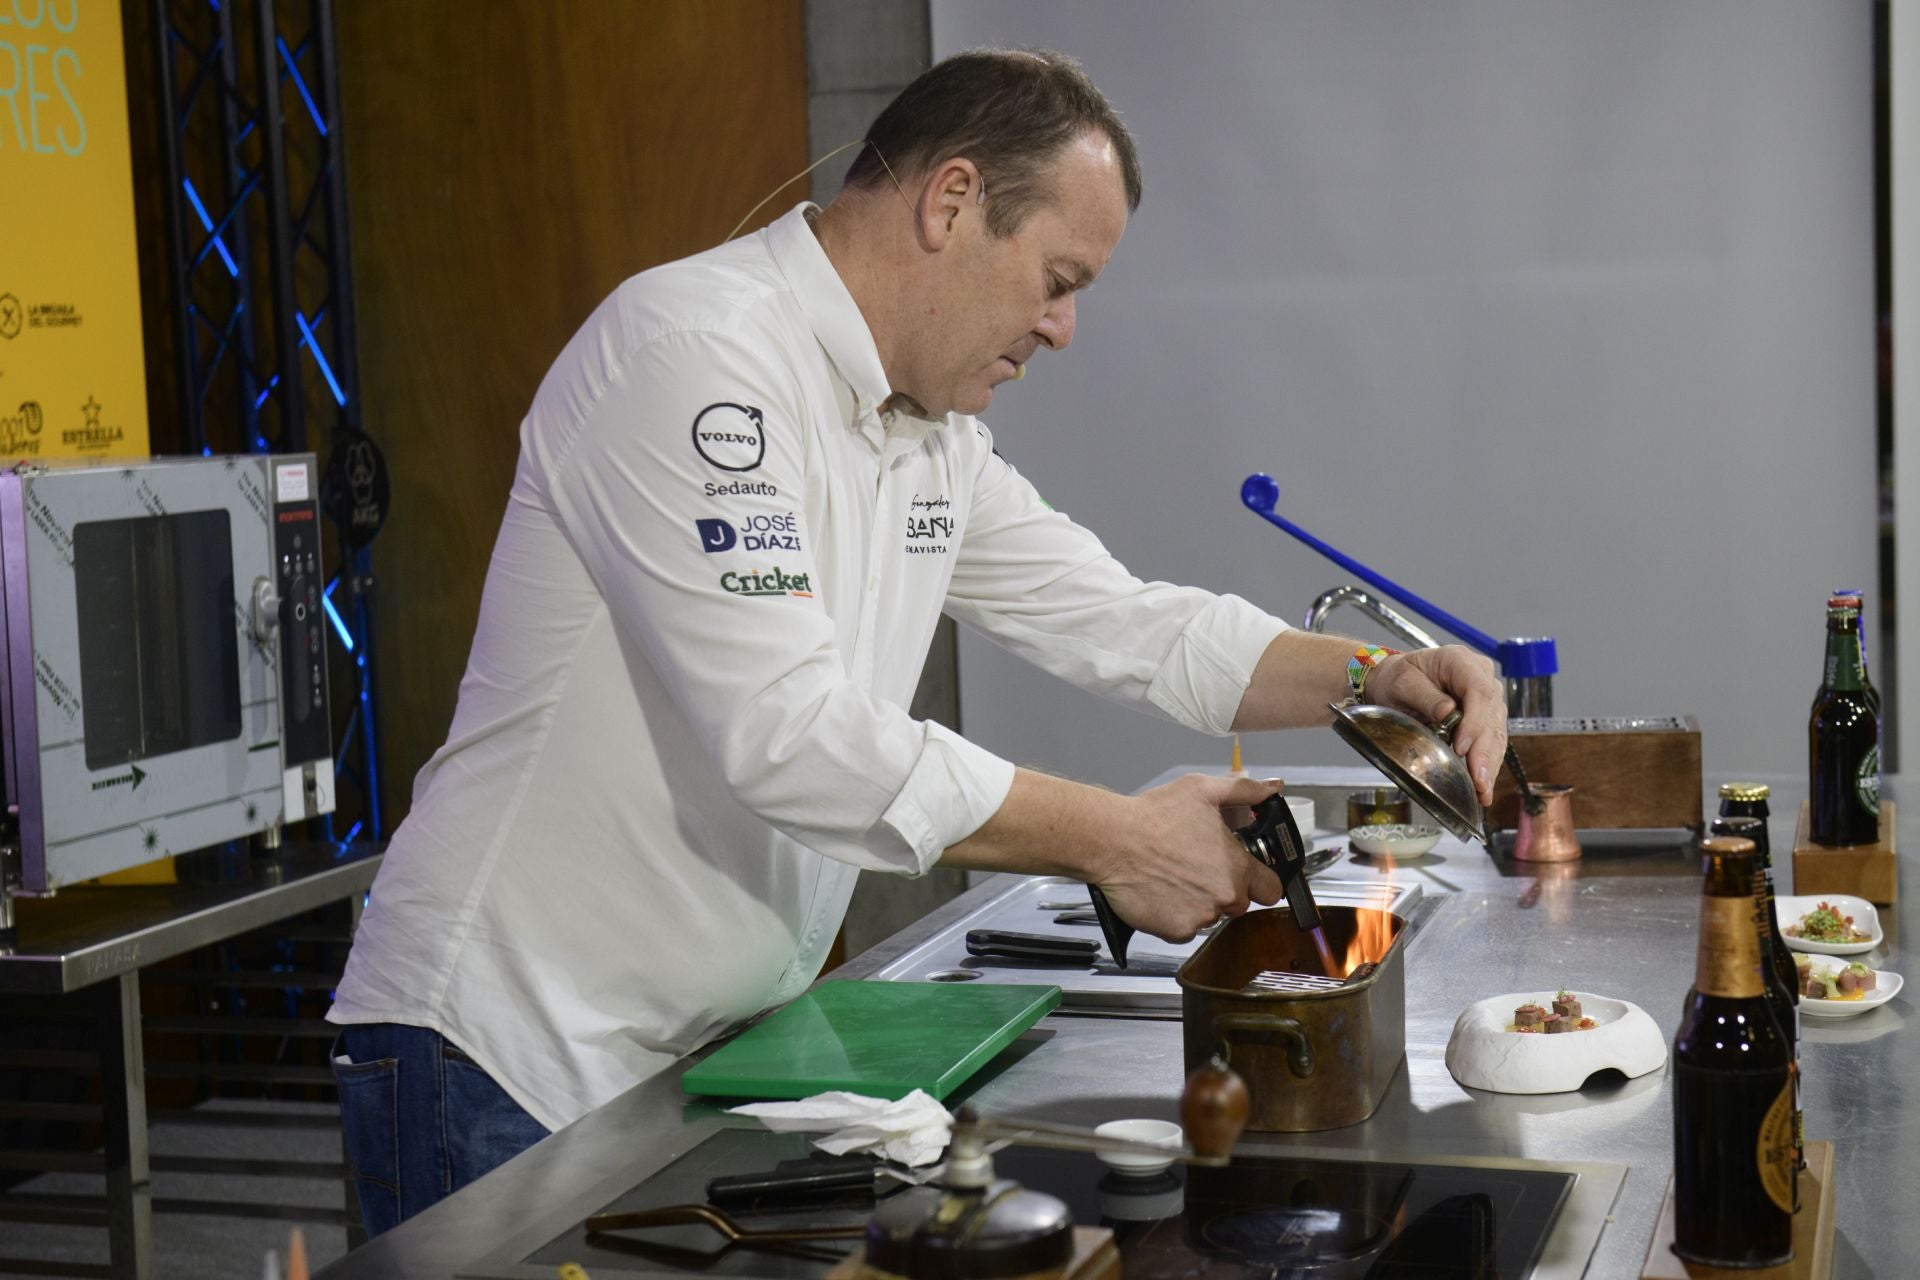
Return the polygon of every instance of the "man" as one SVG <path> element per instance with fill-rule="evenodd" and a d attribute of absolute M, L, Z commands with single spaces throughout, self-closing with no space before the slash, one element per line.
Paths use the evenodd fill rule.
<path fill-rule="evenodd" d="M 1194 777 L 1130 798 L 1020 768 L 905 710 L 942 608 L 1068 680 L 1212 733 L 1326 723 L 1326 705 L 1355 691 L 1433 719 L 1461 703 L 1459 744 L 1486 799 L 1506 734 L 1498 684 L 1487 661 L 1460 649 L 1354 658 L 1353 642 L 1293 631 L 1240 599 L 1135 579 L 1003 461 L 976 417 L 1039 350 L 1063 351 L 1073 338 L 1078 294 L 1107 266 L 1141 190 L 1130 136 L 1078 66 L 1055 54 L 982 51 L 946 60 L 911 85 L 878 119 L 842 193 L 823 211 L 804 204 L 762 232 L 626 281 L 568 343 L 534 399 L 449 741 L 419 774 L 413 813 L 395 834 L 330 1017 L 347 1025 L 335 1054 L 348 1138 L 370 1231 L 404 1217 L 814 980 L 860 868 L 911 875 L 941 865 L 1072 876 L 1101 886 L 1123 918 L 1170 940 L 1279 896 L 1278 882 L 1233 841 L 1220 812 L 1271 794 L 1261 782 Z"/>

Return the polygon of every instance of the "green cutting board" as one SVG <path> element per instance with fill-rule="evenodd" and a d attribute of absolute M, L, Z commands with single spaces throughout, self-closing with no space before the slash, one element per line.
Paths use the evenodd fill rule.
<path fill-rule="evenodd" d="M 847 980 L 822 983 L 693 1066 L 682 1077 L 688 1094 L 792 1100 L 831 1090 L 843 1090 L 896 1100 L 918 1088 L 941 1100 L 1020 1034 L 1061 1003 L 1060 987 L 1025 984 L 896 982 Z"/>

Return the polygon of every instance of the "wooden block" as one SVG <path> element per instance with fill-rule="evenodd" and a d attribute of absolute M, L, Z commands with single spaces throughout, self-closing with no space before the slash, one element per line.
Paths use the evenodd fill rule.
<path fill-rule="evenodd" d="M 1670 1250 L 1674 1235 L 1674 1204 L 1671 1174 L 1642 1274 L 1644 1280 L 1831 1280 L 1835 1213 L 1833 1181 L 1834 1149 L 1832 1142 L 1818 1141 L 1806 1143 L 1807 1168 L 1799 1176 L 1800 1208 L 1793 1223 L 1793 1260 L 1781 1266 L 1757 1269 L 1727 1269 L 1697 1265 L 1681 1260 Z"/>
<path fill-rule="evenodd" d="M 1891 905 L 1897 901 L 1896 815 L 1894 802 L 1883 798 L 1880 809 L 1880 837 L 1876 844 L 1835 848 L 1816 844 L 1810 838 L 1810 802 L 1804 802 L 1800 808 L 1793 848 L 1793 893 L 1799 895 L 1852 894 L 1878 905 Z"/>
<path fill-rule="evenodd" d="M 1640 726 L 1598 718 L 1559 718 L 1513 722 L 1510 740 L 1530 783 L 1572 785 L 1575 826 L 1584 829 L 1703 828 L 1701 737 L 1696 720 L 1682 717 Z M 1488 820 L 1490 829 L 1512 829 L 1518 826 L 1518 792 L 1509 771 L 1499 772 Z"/>

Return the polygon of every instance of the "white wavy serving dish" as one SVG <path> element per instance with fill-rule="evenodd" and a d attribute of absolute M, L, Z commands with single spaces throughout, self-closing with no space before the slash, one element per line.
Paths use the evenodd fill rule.
<path fill-rule="evenodd" d="M 1504 994 L 1477 1001 L 1458 1015 L 1444 1060 L 1455 1080 L 1466 1087 L 1509 1094 L 1543 1094 L 1578 1090 L 1594 1073 L 1612 1068 L 1633 1079 L 1663 1066 L 1668 1056 L 1667 1039 L 1648 1014 L 1631 1002 L 1580 992 L 1583 1014 L 1599 1024 L 1593 1029 L 1560 1034 L 1522 1033 L 1508 1030 L 1517 1007 L 1532 1002 L 1550 1010 L 1554 991 Z"/>
<path fill-rule="evenodd" d="M 1784 895 L 1776 897 L 1776 913 L 1784 939 L 1791 949 L 1818 955 L 1851 955 L 1864 953 L 1879 945 L 1884 937 L 1875 906 L 1863 898 L 1840 894 Z M 1855 930 L 1872 935 L 1868 941 L 1844 944 L 1820 942 L 1796 937 L 1785 931 L 1797 925 L 1803 915 L 1815 909 L 1822 900 L 1853 918 Z"/>
<path fill-rule="evenodd" d="M 1876 987 L 1858 1000 L 1824 999 L 1802 997 L 1798 1007 L 1803 1015 L 1826 1018 L 1841 1018 L 1855 1016 L 1885 1004 L 1900 992 L 1904 984 L 1902 976 L 1897 972 L 1874 970 L 1876 977 Z M 1816 965 L 1816 972 L 1830 967 Z M 1835 971 L 1844 966 L 1829 966 Z"/>

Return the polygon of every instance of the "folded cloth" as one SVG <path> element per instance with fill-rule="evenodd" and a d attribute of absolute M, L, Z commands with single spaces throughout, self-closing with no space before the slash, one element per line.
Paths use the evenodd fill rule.
<path fill-rule="evenodd" d="M 890 1101 L 837 1090 L 790 1102 L 755 1103 L 731 1108 L 729 1113 L 756 1117 L 774 1132 L 831 1131 L 813 1144 L 829 1154 L 840 1155 L 855 1151 L 870 1152 L 912 1168 L 938 1161 L 948 1142 L 953 1117 L 942 1105 L 918 1088 L 904 1098 Z"/>

